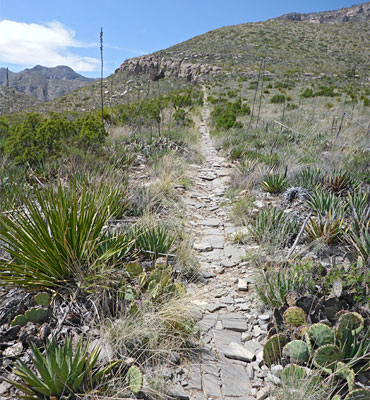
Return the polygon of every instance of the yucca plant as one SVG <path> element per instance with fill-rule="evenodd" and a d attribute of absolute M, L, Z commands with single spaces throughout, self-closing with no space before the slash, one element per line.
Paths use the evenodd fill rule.
<path fill-rule="evenodd" d="M 135 227 L 130 233 L 136 249 L 144 255 L 151 259 L 157 259 L 161 255 L 168 254 L 171 250 L 176 239 L 176 236 L 170 233 L 166 227 L 158 225 L 153 227 L 141 226 Z"/>
<path fill-rule="evenodd" d="M 352 217 L 351 230 L 357 235 L 359 235 L 362 228 L 364 224 L 368 222 L 370 218 L 370 199 L 368 193 L 357 193 L 353 194 L 349 194 L 347 200 L 347 207 Z"/>
<path fill-rule="evenodd" d="M 261 183 L 262 190 L 269 193 L 279 193 L 283 192 L 286 188 L 288 183 L 287 179 L 284 174 L 271 174 L 266 177 Z"/>
<path fill-rule="evenodd" d="M 370 267 L 370 221 L 366 221 L 368 222 L 362 226 L 362 227 L 358 233 L 351 229 L 346 236 L 346 240 L 350 245 L 355 256 L 361 259 L 364 267 Z"/>
<path fill-rule="evenodd" d="M 360 184 L 357 180 L 353 179 L 347 172 L 339 171 L 333 171 L 333 173 L 326 175 L 323 179 L 323 186 L 333 193 L 340 195 L 351 190 L 355 190 L 359 188 Z"/>
<path fill-rule="evenodd" d="M 299 228 L 299 224 L 295 221 L 289 218 L 283 211 L 276 208 L 263 208 L 254 221 L 251 222 L 250 229 L 251 234 L 258 243 L 262 243 L 266 242 L 280 246 L 285 246 L 298 234 Z"/>
<path fill-rule="evenodd" d="M 339 242 L 343 236 L 347 229 L 344 218 L 343 214 L 335 214 L 330 209 L 327 215 L 319 215 L 316 217 L 311 217 L 308 222 L 305 228 L 306 233 L 309 240 L 320 240 L 329 245 L 335 244 Z"/>
<path fill-rule="evenodd" d="M 298 185 L 310 190 L 314 190 L 318 188 L 318 186 L 320 186 L 322 179 L 322 172 L 319 168 L 315 168 L 307 167 L 300 171 L 300 172 L 296 178 L 297 184 Z"/>
<path fill-rule="evenodd" d="M 316 214 L 322 214 L 326 215 L 330 211 L 332 213 L 337 211 L 341 207 L 340 200 L 335 194 L 322 191 L 317 191 L 311 194 L 310 194 L 309 198 L 306 203 Z"/>
<path fill-rule="evenodd" d="M 109 241 L 105 249 L 101 252 L 101 244 L 107 243 L 106 228 L 108 221 L 119 211 L 121 194 L 119 190 L 113 189 L 104 185 L 88 190 L 87 183 L 80 189 L 74 181 L 69 187 L 65 188 L 60 184 L 56 188 L 36 189 L 33 197 L 25 197 L 21 199 L 24 207 L 17 209 L 13 214 L 0 214 L 0 239 L 3 249 L 13 258 L 7 262 L 2 261 L 0 265 L 0 281 L 2 285 L 7 285 L 34 288 L 44 287 L 51 288 L 57 288 L 80 285 L 84 283 L 86 277 L 92 274 L 99 268 L 110 262 L 118 254 L 128 251 L 131 245 L 130 239 L 125 235 L 120 235 Z"/>
<path fill-rule="evenodd" d="M 96 346 L 90 355 L 88 349 L 89 342 L 83 343 L 82 338 L 78 343 L 74 350 L 71 338 L 66 337 L 64 344 L 59 344 L 53 339 L 46 347 L 44 354 L 34 345 L 31 346 L 32 354 L 31 361 L 36 373 L 26 364 L 20 360 L 17 362 L 14 373 L 21 378 L 21 383 L 17 382 L 6 380 L 25 394 L 22 398 L 32 400 L 39 399 L 62 398 L 76 399 L 76 394 L 84 395 L 98 386 L 104 379 L 109 372 L 118 362 L 114 362 L 101 368 L 97 367 L 98 358 L 100 353 L 100 348 Z"/>

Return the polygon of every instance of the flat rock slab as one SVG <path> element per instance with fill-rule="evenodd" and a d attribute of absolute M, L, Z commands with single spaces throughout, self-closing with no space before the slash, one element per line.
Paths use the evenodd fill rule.
<path fill-rule="evenodd" d="M 241 334 L 238 332 L 229 331 L 223 330 L 217 330 L 213 329 L 212 332 L 214 342 L 216 347 L 218 351 L 224 353 L 224 349 L 225 351 L 230 342 L 234 342 L 240 344 L 241 344 Z"/>
<path fill-rule="evenodd" d="M 173 385 L 169 387 L 168 394 L 175 399 L 182 400 L 189 400 L 189 396 L 188 395 L 182 387 L 183 386 L 177 385 Z"/>
<path fill-rule="evenodd" d="M 212 244 L 208 241 L 204 241 L 199 243 L 194 243 L 193 248 L 198 251 L 202 252 L 206 252 L 214 250 Z"/>
<path fill-rule="evenodd" d="M 230 363 L 222 362 L 220 363 L 221 371 L 221 376 L 223 387 L 223 392 L 224 396 L 235 397 L 245 397 L 251 394 L 251 385 L 245 368 L 241 365 Z"/>
<path fill-rule="evenodd" d="M 202 225 L 212 227 L 217 227 L 223 224 L 222 223 L 219 219 L 214 218 L 212 219 L 207 219 L 200 222 L 201 224 Z"/>
<path fill-rule="evenodd" d="M 212 374 L 204 373 L 203 378 L 203 389 L 207 396 L 211 397 L 211 398 L 216 400 L 222 399 L 221 388 L 221 382 L 220 378 Z"/>
<path fill-rule="evenodd" d="M 248 330 L 248 324 L 247 320 L 243 319 L 235 318 L 222 318 L 222 322 L 224 329 L 239 332 L 244 332 Z"/>
<path fill-rule="evenodd" d="M 249 362 L 253 361 L 256 358 L 255 353 L 248 351 L 244 346 L 234 342 L 231 342 L 227 347 L 225 352 L 224 353 L 227 358 L 229 358 L 242 361 Z"/>

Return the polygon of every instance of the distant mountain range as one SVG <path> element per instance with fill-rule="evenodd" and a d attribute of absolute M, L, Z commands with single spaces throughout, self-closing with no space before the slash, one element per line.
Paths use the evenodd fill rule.
<path fill-rule="evenodd" d="M 60 96 L 87 85 L 96 79 L 87 78 L 77 73 L 67 66 L 59 66 L 52 68 L 45 67 L 38 65 L 30 69 L 26 69 L 17 73 L 8 70 L 9 88 L 14 89 L 18 92 L 22 93 L 42 101 L 50 101 Z M 7 68 L 0 68 L 0 85 L 7 86 Z"/>

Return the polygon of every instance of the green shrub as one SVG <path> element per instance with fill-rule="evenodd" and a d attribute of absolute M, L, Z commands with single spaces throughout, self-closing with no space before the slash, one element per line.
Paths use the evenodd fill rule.
<path fill-rule="evenodd" d="M 257 242 L 262 244 L 266 243 L 281 247 L 283 247 L 290 243 L 298 233 L 299 229 L 299 224 L 295 221 L 289 218 L 283 211 L 276 208 L 263 208 L 254 221 L 251 222 L 250 227 L 251 235 Z"/>
<path fill-rule="evenodd" d="M 314 94 L 312 89 L 310 88 L 306 88 L 301 94 L 302 97 L 307 98 L 314 97 Z"/>
<path fill-rule="evenodd" d="M 3 249 L 11 255 L 12 260 L 8 262 L 2 260 L 0 266 L 0 281 L 2 285 L 28 287 L 67 288 L 85 284 L 87 277 L 92 276 L 116 259 L 117 254 L 128 254 L 131 249 L 131 243 L 126 235 L 116 236 L 110 243 L 104 252 L 98 251 L 100 245 L 106 241 L 105 227 L 110 219 L 118 213 L 122 212 L 121 191 L 104 185 L 88 188 L 86 182 L 80 190 L 74 180 L 66 189 L 60 183 L 56 189 L 50 188 L 40 190 L 35 188 L 34 198 L 23 196 L 22 201 L 24 207 L 18 209 L 12 214 L 0 214 L 0 237 Z"/>
<path fill-rule="evenodd" d="M 88 341 L 84 345 L 81 339 L 78 343 L 76 349 L 73 349 L 72 339 L 66 337 L 64 345 L 60 345 L 56 343 L 55 339 L 47 345 L 44 356 L 36 346 L 31 346 L 32 354 L 31 361 L 39 375 L 38 377 L 27 364 L 20 360 L 16 365 L 15 374 L 21 378 L 21 383 L 5 380 L 10 383 L 25 394 L 23 398 L 27 399 L 62 398 L 69 398 L 78 394 L 83 396 L 100 385 L 108 373 L 118 362 L 111 363 L 103 368 L 97 368 L 97 364 L 100 351 L 100 347 L 96 347 L 90 355 L 88 352 Z"/>
<path fill-rule="evenodd" d="M 286 98 L 284 97 L 286 96 L 282 95 L 276 94 L 278 95 L 274 95 L 270 100 L 270 103 L 274 104 L 278 104 L 285 103 Z"/>
<path fill-rule="evenodd" d="M 288 183 L 287 179 L 284 174 L 271 174 L 266 177 L 261 183 L 262 190 L 269 193 L 273 193 L 275 194 L 283 192 L 286 188 Z"/>

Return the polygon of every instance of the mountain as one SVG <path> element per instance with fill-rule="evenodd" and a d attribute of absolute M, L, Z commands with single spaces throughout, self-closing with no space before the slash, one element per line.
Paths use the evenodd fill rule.
<path fill-rule="evenodd" d="M 308 84 L 328 79 L 333 84 L 340 86 L 347 85 L 369 87 L 370 31 L 370 2 L 336 11 L 308 14 L 290 14 L 263 22 L 248 23 L 216 29 L 155 53 L 126 60 L 121 65 L 112 75 L 103 80 L 106 107 L 112 106 L 140 98 L 170 91 L 184 85 L 209 82 L 223 84 L 241 79 L 253 82 L 257 78 L 264 59 L 264 74 L 266 78 L 274 80 L 295 79 Z M 83 81 L 86 86 L 37 107 L 41 112 L 66 110 L 83 111 L 100 107 L 100 81 L 91 82 Z M 322 23 L 306 23 L 315 20 Z"/>
<path fill-rule="evenodd" d="M 13 88 L 18 92 L 31 96 L 42 101 L 49 101 L 67 93 L 80 88 L 94 81 L 94 79 L 87 78 L 77 73 L 67 66 L 59 66 L 52 68 L 45 67 L 38 65 L 30 69 L 26 69 L 18 73 L 8 71 L 9 83 L 9 88 Z M 0 68 L 0 85 L 7 86 L 6 68 Z"/>
<path fill-rule="evenodd" d="M 370 1 L 362 4 L 340 9 L 338 10 L 322 12 L 308 13 L 303 14 L 301 13 L 291 13 L 283 15 L 274 19 L 277 20 L 302 21 L 306 22 L 317 23 L 323 24 L 321 23 L 338 24 L 349 21 L 356 22 L 362 22 L 370 20 Z"/>

